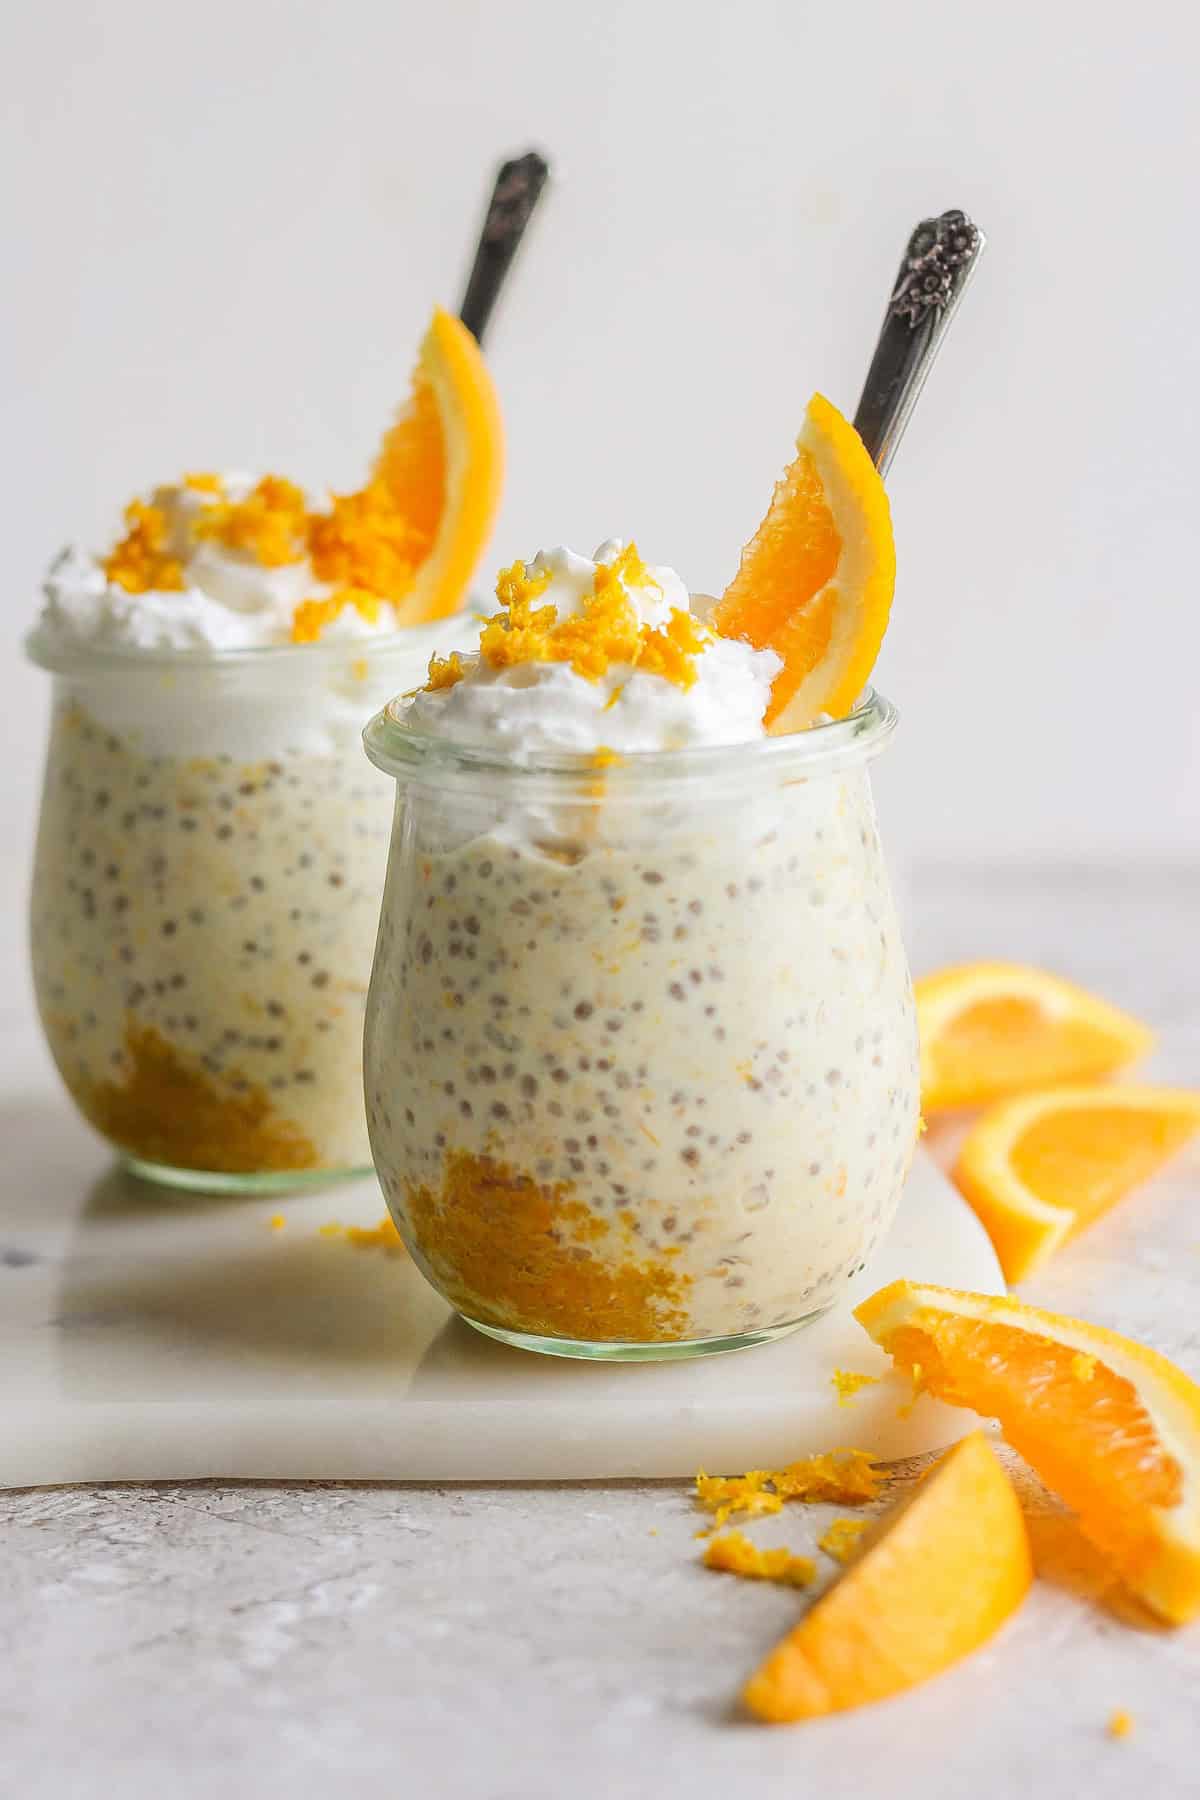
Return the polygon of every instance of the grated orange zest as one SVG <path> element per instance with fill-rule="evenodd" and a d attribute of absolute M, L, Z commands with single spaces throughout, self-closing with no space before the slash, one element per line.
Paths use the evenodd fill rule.
<path fill-rule="evenodd" d="M 352 607 L 369 623 L 377 623 L 382 603 L 378 594 L 360 588 L 346 587 L 325 598 L 311 598 L 299 603 L 294 612 L 291 636 L 294 643 L 308 643 L 318 641 L 327 625 L 333 622 L 348 607 Z"/>
<path fill-rule="evenodd" d="M 839 1406 L 848 1405 L 855 1395 L 865 1387 L 879 1384 L 880 1377 L 860 1372 L 835 1369 L 831 1378 L 832 1385 L 835 1389 Z"/>
<path fill-rule="evenodd" d="M 130 593 L 144 593 L 152 590 L 181 591 L 184 585 L 181 562 L 166 551 L 168 531 L 166 517 L 159 507 L 134 499 L 124 510 L 125 533 L 102 564 L 106 579 Z"/>
<path fill-rule="evenodd" d="M 345 1231 L 346 1241 L 355 1248 L 368 1249 L 381 1249 L 391 1255 L 406 1254 L 405 1245 L 390 1215 L 386 1215 L 372 1227 L 348 1226 Z"/>
<path fill-rule="evenodd" d="M 754 1545 L 739 1531 L 735 1530 L 713 1539 L 708 1544 L 702 1558 L 705 1567 L 751 1579 L 763 1580 L 793 1587 L 806 1587 L 814 1580 L 816 1571 L 815 1564 L 811 1559 L 794 1554 L 785 1547 L 762 1549 Z"/>
<path fill-rule="evenodd" d="M 211 539 L 248 556 L 266 568 L 281 566 L 300 560 L 305 554 L 308 514 L 304 492 L 295 484 L 278 475 L 264 475 L 242 501 L 217 500 L 206 506 L 191 523 L 192 535 L 198 539 Z"/>
<path fill-rule="evenodd" d="M 426 691 L 436 691 L 452 687 L 462 680 L 465 672 L 459 652 L 452 652 L 448 657 L 431 656 L 428 668 L 428 677 L 425 687 Z"/>
<path fill-rule="evenodd" d="M 495 590 L 501 609 L 481 627 L 479 658 L 496 670 L 536 662 L 567 663 L 578 676 L 598 682 L 616 664 L 659 675 L 686 690 L 696 679 L 695 659 L 711 641 L 708 633 L 685 610 L 674 608 L 665 626 L 642 625 L 628 594 L 628 588 L 658 585 L 631 542 L 608 564 L 597 565 L 592 593 L 585 597 L 580 613 L 561 620 L 554 604 L 534 605 L 550 584 L 550 571 L 529 571 L 520 560 L 500 572 Z M 428 687 L 452 685 L 441 658 L 433 660 Z M 616 704 L 620 688 L 607 703 Z"/>
<path fill-rule="evenodd" d="M 818 1541 L 818 1547 L 834 1560 L 844 1565 L 853 1560 L 863 1536 L 870 1526 L 871 1521 L 867 1519 L 842 1518 L 833 1521 Z"/>
<path fill-rule="evenodd" d="M 751 1516 L 778 1513 L 787 1499 L 808 1503 L 861 1504 L 878 1497 L 883 1481 L 870 1454 L 856 1449 L 841 1449 L 801 1459 L 779 1470 L 752 1470 L 735 1477 L 711 1476 L 700 1470 L 696 1476 L 696 1502 L 715 1515 L 714 1529 L 720 1528 L 735 1513 L 745 1513 Z"/>

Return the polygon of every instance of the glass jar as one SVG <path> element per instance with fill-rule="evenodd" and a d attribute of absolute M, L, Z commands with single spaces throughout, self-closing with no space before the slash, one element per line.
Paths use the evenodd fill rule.
<path fill-rule="evenodd" d="M 869 693 L 849 719 L 749 745 L 617 758 L 538 755 L 518 762 L 408 729 L 395 702 L 367 726 L 366 752 L 400 789 L 365 1024 L 367 1117 L 375 1162 L 393 1218 L 419 1268 L 470 1324 L 507 1343 L 557 1354 L 639 1360 L 734 1349 L 783 1335 L 829 1308 L 890 1226 L 914 1147 L 918 1115 L 917 1041 L 910 982 L 877 833 L 867 765 L 895 726 L 892 706 Z"/>
<path fill-rule="evenodd" d="M 34 662 L 54 673 L 52 720 L 31 902 L 33 979 L 44 1031 L 63 1080 L 84 1116 L 140 1174 L 176 1186 L 255 1191 L 301 1186 L 369 1168 L 370 1154 L 362 1099 L 361 1032 L 391 818 L 392 790 L 361 762 L 362 720 L 390 694 L 421 681 L 431 648 L 447 637 L 447 621 L 381 639 L 203 654 L 65 650 L 35 630 L 26 645 Z"/>

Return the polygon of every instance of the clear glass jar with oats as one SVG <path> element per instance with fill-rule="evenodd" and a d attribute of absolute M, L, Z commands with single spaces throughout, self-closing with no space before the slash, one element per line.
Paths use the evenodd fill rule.
<path fill-rule="evenodd" d="M 505 572 L 477 654 L 438 660 L 423 691 L 384 708 L 365 732 L 368 757 L 397 782 L 398 797 L 363 1052 L 368 1121 L 377 1171 L 396 1225 L 425 1276 L 473 1326 L 514 1345 L 566 1355 L 636 1359 L 736 1349 L 790 1332 L 834 1303 L 890 1225 L 915 1145 L 918 1099 L 917 1041 L 910 982 L 876 827 L 867 767 L 894 728 L 893 708 L 869 690 L 844 718 L 773 737 L 762 726 L 781 658 L 715 634 L 697 620 L 678 577 L 612 541 L 592 561 L 558 549 Z"/>
<path fill-rule="evenodd" d="M 434 643 L 463 632 L 465 587 L 498 501 L 501 453 L 498 408 L 477 347 L 460 323 L 439 312 L 422 347 L 409 403 L 387 436 L 366 486 L 316 502 L 279 476 L 188 475 L 129 505 L 124 534 L 103 557 L 68 550 L 50 570 L 42 616 L 27 643 L 33 661 L 54 675 L 52 720 L 31 905 L 33 975 L 44 1030 L 66 1087 L 85 1117 L 141 1173 L 171 1185 L 250 1190 L 295 1186 L 370 1167 L 361 1078 L 361 1030 L 391 823 L 391 787 L 362 764 L 361 723 L 390 694 L 421 682 Z"/>

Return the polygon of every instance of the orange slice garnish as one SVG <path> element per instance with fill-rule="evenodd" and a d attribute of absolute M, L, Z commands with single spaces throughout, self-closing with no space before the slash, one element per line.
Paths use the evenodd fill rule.
<path fill-rule="evenodd" d="M 949 1109 L 979 1105 L 1024 1089 L 1102 1078 L 1145 1054 L 1153 1044 L 1152 1034 L 1143 1024 L 1083 989 L 1044 970 L 1000 961 L 945 968 L 915 982 L 922 1069 L 922 1107 L 926 1115 Z"/>
<path fill-rule="evenodd" d="M 774 734 L 804 728 L 820 713 L 842 716 L 852 708 L 869 679 L 887 626 L 895 578 L 895 557 L 889 506 L 881 479 L 854 427 L 821 395 L 813 395 L 797 445 L 797 455 L 777 485 L 766 517 L 742 554 L 740 569 L 708 620 L 717 633 L 778 652 L 784 665 L 774 684 L 764 722 Z"/>
<path fill-rule="evenodd" d="M 493 525 L 501 494 L 504 462 L 503 431 L 498 397 L 477 341 L 460 321 L 438 307 L 421 346 L 408 401 L 385 438 L 370 481 L 364 489 L 335 497 L 328 512 L 311 520 L 308 547 L 316 575 L 334 588 L 333 611 L 348 597 L 384 596 L 393 602 L 398 624 L 408 627 L 445 616 L 459 608 Z M 311 635 L 318 635 L 325 619 L 313 618 Z"/>
<path fill-rule="evenodd" d="M 1095 1220 L 1153 1174 L 1200 1129 L 1200 1092 L 1127 1086 L 1056 1088 L 1003 1102 L 983 1115 L 963 1142 L 954 1178 L 988 1232 L 1009 1282 L 1021 1281 L 1043 1264 L 1061 1244 Z"/>
<path fill-rule="evenodd" d="M 1012 1483 L 981 1432 L 974 1432 L 943 1457 L 886 1520 L 861 1555 L 763 1662 L 743 1691 L 748 1708 L 763 1721 L 781 1723 L 816 1717 L 887 1698 L 942 1672 L 986 1642 L 1023 1601 L 1033 1575 L 1026 1527 Z"/>
<path fill-rule="evenodd" d="M 1162 1355 L 1101 1328 L 1029 1307 L 1015 1300 L 896 1281 L 856 1308 L 856 1318 L 902 1370 L 939 1399 L 997 1418 L 1007 1439 L 1078 1516 L 1081 1529 L 1107 1556 L 1127 1585 L 1162 1618 L 1178 1624 L 1200 1612 L 1200 1388 Z"/>

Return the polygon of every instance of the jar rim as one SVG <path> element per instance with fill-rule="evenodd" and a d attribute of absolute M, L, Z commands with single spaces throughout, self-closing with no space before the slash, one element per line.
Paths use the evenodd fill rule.
<path fill-rule="evenodd" d="M 145 648 L 109 644 L 100 646 L 84 641 L 70 643 L 38 622 L 28 631 L 22 643 L 26 656 L 34 665 L 52 673 L 133 673 L 139 669 L 196 670 L 245 666 L 284 665 L 298 658 L 304 664 L 331 664 L 343 659 L 419 652 L 427 647 L 431 654 L 443 643 L 445 630 L 455 622 L 471 618 L 475 606 L 469 595 L 462 608 L 454 613 L 397 630 L 349 639 L 323 639 L 307 643 L 280 643 L 229 648 Z"/>
<path fill-rule="evenodd" d="M 821 722 L 799 731 L 726 745 L 606 754 L 540 750 L 514 756 L 492 746 L 460 742 L 408 724 L 399 713 L 406 696 L 397 697 L 372 717 L 362 732 L 365 751 L 373 765 L 397 779 L 436 787 L 499 777 L 518 782 L 586 782 L 594 789 L 598 776 L 603 776 L 606 793 L 646 781 L 656 783 L 687 782 L 765 775 L 802 779 L 870 761 L 890 738 L 900 716 L 893 703 L 869 686 L 846 717 Z"/>

